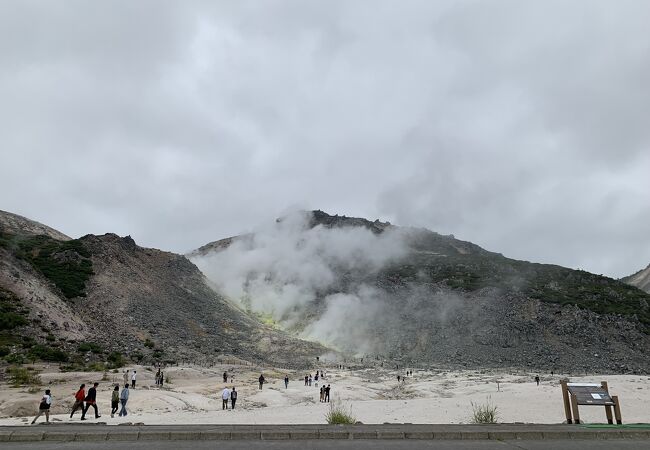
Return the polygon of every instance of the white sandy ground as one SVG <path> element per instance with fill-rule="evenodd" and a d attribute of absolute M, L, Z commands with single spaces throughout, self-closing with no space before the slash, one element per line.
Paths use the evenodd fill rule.
<path fill-rule="evenodd" d="M 324 424 L 329 405 L 319 403 L 317 387 L 304 387 L 304 373 L 264 369 L 267 382 L 261 392 L 256 383 L 260 372 L 244 366 L 218 366 L 210 369 L 194 367 L 166 368 L 165 373 L 173 381 L 161 389 L 155 386 L 153 372 L 150 368 L 136 367 L 139 376 L 137 388 L 131 392 L 128 407 L 129 414 L 126 418 L 110 417 L 111 381 L 121 382 L 123 375 L 108 373 L 109 381 L 101 381 L 102 373 L 60 373 L 57 369 L 40 366 L 43 385 L 38 392 L 12 388 L 5 383 L 0 386 L 0 425 L 28 424 L 35 413 L 43 390 L 50 387 L 53 397 L 52 421 L 57 422 L 79 422 L 80 412 L 69 420 L 69 410 L 74 394 L 80 383 L 85 382 L 88 388 L 95 381 L 100 381 L 98 400 L 102 423 L 117 424 L 126 422 L 150 424 Z M 478 371 L 417 371 L 402 384 L 397 383 L 397 371 L 378 368 L 347 370 L 325 368 L 333 399 L 338 400 L 362 423 L 470 423 L 471 403 L 482 404 L 489 399 L 498 408 L 499 422 L 562 423 L 565 419 L 559 381 L 562 375 L 543 375 L 539 388 L 533 380 L 535 373 Z M 595 375 L 586 377 L 570 377 L 571 381 L 593 382 L 608 381 L 611 394 L 619 396 L 624 423 L 650 423 L 650 377 L 635 375 Z M 223 411 L 220 396 L 223 387 L 222 376 L 224 370 L 234 374 L 234 384 L 239 392 L 236 410 Z M 588 423 L 606 423 L 604 407 L 581 406 L 581 418 Z M 284 388 L 283 379 L 286 372 L 291 379 L 288 390 Z M 90 408 L 87 423 L 96 422 Z M 501 381 L 498 392 L 496 380 Z"/>

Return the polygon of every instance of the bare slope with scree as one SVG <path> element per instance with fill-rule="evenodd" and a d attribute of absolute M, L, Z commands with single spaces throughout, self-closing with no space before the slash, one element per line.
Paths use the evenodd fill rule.
<path fill-rule="evenodd" d="M 34 360 L 56 361 L 80 367 L 93 360 L 119 362 L 120 358 L 149 363 L 156 361 L 210 361 L 225 356 L 292 366 L 304 364 L 327 350 L 317 344 L 297 339 L 282 331 L 263 324 L 235 307 L 210 288 L 203 274 L 185 256 L 138 246 L 131 238 L 108 234 L 101 236 L 88 235 L 78 239 L 72 239 L 52 229 L 8 213 L 0 213 L 0 343 L 1 355 L 11 362 Z"/>
<path fill-rule="evenodd" d="M 622 278 L 621 281 L 650 293 L 650 264 L 646 268 L 639 271 L 627 277 Z"/>

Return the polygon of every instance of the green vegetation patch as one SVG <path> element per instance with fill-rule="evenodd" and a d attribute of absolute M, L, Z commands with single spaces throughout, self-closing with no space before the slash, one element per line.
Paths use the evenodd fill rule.
<path fill-rule="evenodd" d="M 9 380 L 10 384 L 14 387 L 29 386 L 41 386 L 41 380 L 38 374 L 34 370 L 30 370 L 30 368 L 26 368 L 18 366 L 12 366 L 7 369 L 7 373 Z"/>
<path fill-rule="evenodd" d="M 27 315 L 28 311 L 24 309 L 18 298 L 11 292 L 0 289 L 0 332 L 7 330 L 12 330 L 16 328 L 28 324 Z"/>
<path fill-rule="evenodd" d="M 89 352 L 89 351 L 93 353 L 98 354 L 103 352 L 103 348 L 98 344 L 94 342 L 86 342 L 79 344 L 79 345 L 77 349 L 79 352 Z"/>
<path fill-rule="evenodd" d="M 43 361 L 58 362 L 64 362 L 68 361 L 69 357 L 67 353 L 60 349 L 46 345 L 36 344 L 29 349 L 28 356 L 33 359 L 38 359 Z"/>
<path fill-rule="evenodd" d="M 485 288 L 495 288 L 505 291 L 518 292 L 541 301 L 566 305 L 573 305 L 601 314 L 615 314 L 638 319 L 646 333 L 650 335 L 650 294 L 617 280 L 583 271 L 570 269 L 554 265 L 534 263 L 510 259 L 498 254 L 486 252 L 481 254 L 439 256 L 439 255 L 414 254 L 405 262 L 385 269 L 379 276 L 397 285 L 412 282 L 440 283 L 455 289 L 470 292 Z"/>
<path fill-rule="evenodd" d="M 8 249 L 17 257 L 28 262 L 59 288 L 66 298 L 85 297 L 86 283 L 93 273 L 91 255 L 80 240 L 59 241 L 44 235 L 32 236 L 19 236 L 0 231 L 0 246 Z"/>

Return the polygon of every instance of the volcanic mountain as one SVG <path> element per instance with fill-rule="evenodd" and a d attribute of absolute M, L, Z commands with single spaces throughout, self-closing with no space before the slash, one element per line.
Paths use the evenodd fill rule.
<path fill-rule="evenodd" d="M 108 359 L 116 362 L 123 358 L 149 363 L 157 361 L 182 361 L 208 362 L 223 358 L 239 358 L 251 361 L 262 361 L 287 366 L 304 365 L 326 351 L 321 345 L 297 339 L 282 331 L 263 324 L 255 317 L 244 312 L 211 289 L 202 273 L 184 256 L 160 250 L 140 247 L 131 238 L 109 234 L 72 239 L 55 230 L 17 215 L 0 211 L 0 348 L 4 356 L 14 362 L 35 359 L 65 362 L 80 366 L 92 359 Z"/>
<path fill-rule="evenodd" d="M 468 242 L 420 228 L 398 227 L 386 222 L 331 215 L 318 210 L 289 215 L 253 233 L 212 242 L 187 255 L 210 278 L 218 292 L 245 309 L 294 334 L 361 357 L 399 361 L 406 363 L 472 367 L 525 367 L 537 370 L 608 372 L 650 372 L 650 313 L 648 306 L 650 295 L 621 281 L 579 270 L 511 259 Z"/>
<path fill-rule="evenodd" d="M 629 276 L 622 278 L 621 281 L 650 293 L 650 264 L 646 268 L 639 271 Z"/>

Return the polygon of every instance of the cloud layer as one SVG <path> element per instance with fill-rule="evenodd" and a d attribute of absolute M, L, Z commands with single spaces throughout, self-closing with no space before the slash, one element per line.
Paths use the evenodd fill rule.
<path fill-rule="evenodd" d="M 650 36 L 647 32 L 650 3 L 639 1 L 518 2 L 340 1 L 134 2 L 45 2 L 16 0 L 0 2 L 0 208 L 32 217 L 73 236 L 110 231 L 133 236 L 141 244 L 183 252 L 219 238 L 244 232 L 294 206 L 421 226 L 460 237 L 512 257 L 576 267 L 613 276 L 626 275 L 650 263 L 650 245 L 645 228 L 650 221 L 650 126 Z"/>

